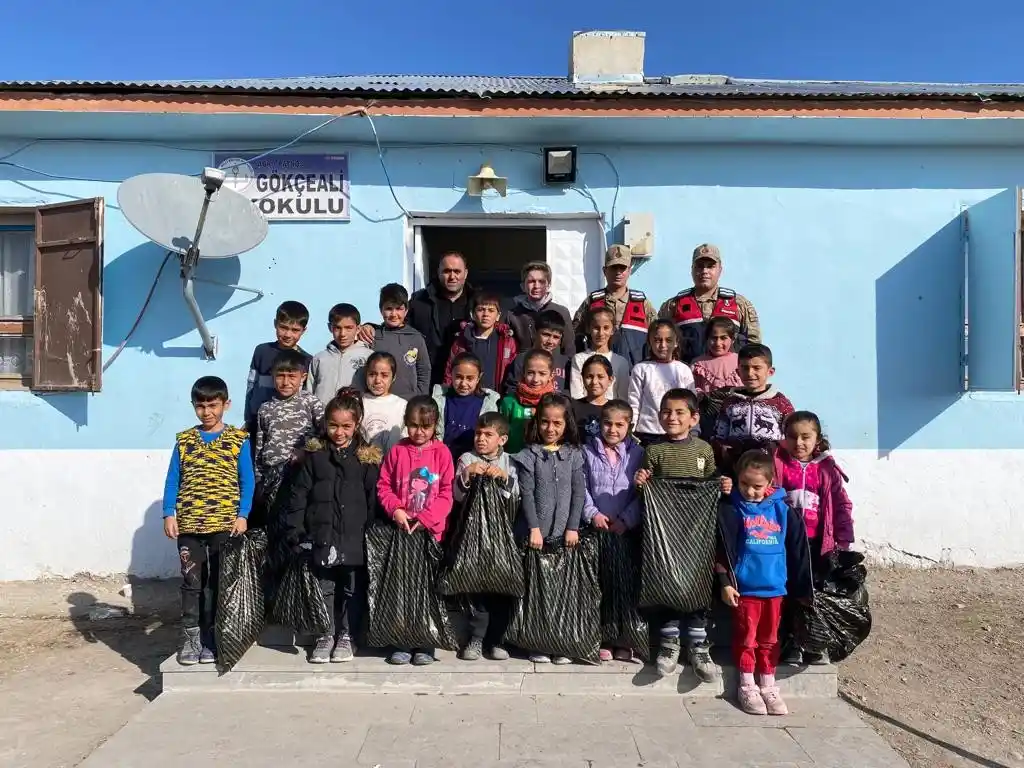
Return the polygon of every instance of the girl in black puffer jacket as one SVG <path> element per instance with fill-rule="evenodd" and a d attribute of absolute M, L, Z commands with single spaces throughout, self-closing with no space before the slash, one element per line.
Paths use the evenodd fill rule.
<path fill-rule="evenodd" d="M 310 663 L 347 662 L 354 657 L 353 633 L 358 629 L 366 594 L 364 543 L 365 530 L 376 511 L 376 487 L 382 455 L 380 449 L 367 443 L 360 428 L 363 412 L 360 394 L 344 388 L 325 408 L 325 436 L 307 442 L 306 454 L 292 481 L 285 525 L 286 540 L 294 551 L 310 551 L 312 570 L 319 581 L 332 622 L 330 632 L 317 640 L 309 659 Z"/>

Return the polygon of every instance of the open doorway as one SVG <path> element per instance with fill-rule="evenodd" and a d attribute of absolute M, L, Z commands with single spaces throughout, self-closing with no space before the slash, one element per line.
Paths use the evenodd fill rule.
<path fill-rule="evenodd" d="M 441 257 L 445 252 L 456 251 L 463 253 L 470 268 L 470 281 L 476 287 L 494 291 L 509 301 L 521 292 L 520 275 L 523 265 L 531 261 L 546 261 L 547 232 L 544 226 L 509 227 L 425 226 L 421 228 L 425 276 L 434 276 Z"/>
<path fill-rule="evenodd" d="M 537 260 L 546 262 L 552 271 L 552 300 L 569 308 L 577 307 L 589 293 L 603 285 L 602 264 L 606 245 L 603 219 L 595 213 L 479 215 L 460 216 L 441 213 L 410 214 L 406 229 L 404 282 L 411 291 L 425 287 L 435 276 L 440 256 L 447 250 L 458 250 L 467 257 L 471 284 L 494 290 L 502 296 L 511 298 L 520 293 L 520 271 L 525 262 Z"/>

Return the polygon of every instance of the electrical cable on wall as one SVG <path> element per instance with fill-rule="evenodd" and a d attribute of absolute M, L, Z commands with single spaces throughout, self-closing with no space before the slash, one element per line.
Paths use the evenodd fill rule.
<path fill-rule="evenodd" d="M 162 261 L 143 304 L 130 329 L 125 337 L 102 367 L 104 373 L 113 363 L 125 348 L 140 324 L 154 294 L 165 266 L 172 255 L 172 252 L 168 251 Z"/>
<path fill-rule="evenodd" d="M 365 118 L 370 127 L 381 168 L 391 196 L 399 210 L 408 217 L 412 215 L 401 202 L 393 185 L 384 156 L 383 148 L 374 121 L 368 110 L 374 104 L 371 102 L 366 106 L 333 116 L 298 134 L 289 141 L 247 158 L 247 162 L 254 162 L 292 147 L 340 119 L 359 115 Z M 119 180 L 109 180 L 53 174 L 8 160 L 29 147 L 46 142 L 67 143 L 60 140 L 35 139 L 0 157 L 0 165 L 15 168 L 47 178 L 59 180 L 118 184 Z M 141 323 L 149 306 L 167 262 L 172 254 L 168 252 L 163 259 L 140 310 L 127 334 L 102 367 L 104 372 L 110 367 L 123 351 Z M 412 145 L 395 145 L 395 149 L 496 146 L 515 152 L 521 152 L 540 156 L 539 153 L 509 145 L 452 143 L 448 144 Z M 616 182 L 611 208 L 611 226 L 615 226 L 615 213 L 621 182 L 617 167 L 605 152 L 591 151 L 580 154 L 602 157 L 613 172 Z M 183 147 L 115 139 L 111 140 L 94 140 L 103 143 L 128 144 L 141 144 L 147 146 L 157 146 L 184 151 L 212 152 L 217 150 Z M 598 214 L 600 209 L 595 197 L 585 183 L 570 188 L 589 200 Z"/>

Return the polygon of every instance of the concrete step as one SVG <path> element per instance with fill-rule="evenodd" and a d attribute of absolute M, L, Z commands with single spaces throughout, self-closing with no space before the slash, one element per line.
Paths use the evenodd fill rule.
<path fill-rule="evenodd" d="M 164 691 L 330 691 L 435 694 L 541 694 L 686 695 L 692 697 L 719 697 L 736 689 L 737 675 L 726 650 L 713 653 L 722 671 L 715 683 L 700 683 L 689 668 L 665 678 L 659 678 L 651 666 L 616 661 L 599 665 L 575 664 L 563 666 L 530 663 L 527 659 L 514 657 L 504 662 L 463 662 L 450 652 L 437 651 L 438 662 L 426 667 L 396 667 L 386 664 L 384 653 L 376 650 L 361 651 L 353 661 L 340 664 L 312 665 L 307 662 L 307 649 L 293 645 L 268 646 L 259 645 L 252 647 L 233 669 L 221 675 L 213 665 L 179 666 L 173 656 L 160 665 Z M 785 697 L 831 698 L 837 696 L 837 672 L 834 666 L 778 668 L 779 687 Z"/>

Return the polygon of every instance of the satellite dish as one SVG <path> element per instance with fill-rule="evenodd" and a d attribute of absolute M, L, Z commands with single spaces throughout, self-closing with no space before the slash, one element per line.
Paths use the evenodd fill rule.
<path fill-rule="evenodd" d="M 117 197 L 122 212 L 129 222 L 149 239 L 176 254 L 180 259 L 183 296 L 202 339 L 205 358 L 215 359 L 217 351 L 217 340 L 208 329 L 194 293 L 195 268 L 199 258 L 226 258 L 251 250 L 267 238 L 268 222 L 250 199 L 232 189 L 223 187 L 226 175 L 222 169 L 206 167 L 200 177 L 162 173 L 144 174 L 127 179 L 119 185 Z M 248 291 L 262 297 L 262 291 L 238 286 L 223 286 L 232 289 Z"/>
<path fill-rule="evenodd" d="M 165 173 L 150 173 L 129 178 L 120 184 L 117 195 L 119 207 L 130 223 L 150 240 L 179 255 L 187 255 L 194 242 L 209 183 L 198 177 Z M 231 189 L 221 186 L 212 192 L 202 227 L 199 258 L 226 258 L 251 250 L 267 238 L 268 222 L 250 199 Z"/>

